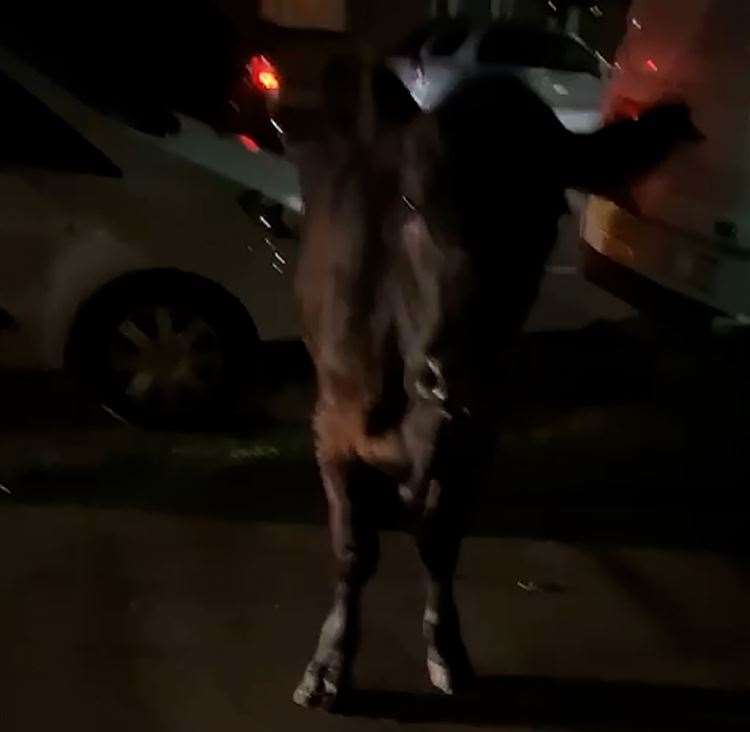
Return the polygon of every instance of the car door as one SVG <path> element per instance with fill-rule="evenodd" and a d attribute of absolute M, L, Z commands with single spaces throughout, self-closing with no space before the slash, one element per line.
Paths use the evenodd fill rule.
<path fill-rule="evenodd" d="M 13 348 L 3 348 L 4 366 L 9 358 L 14 364 L 37 365 L 43 350 L 40 340 L 44 318 L 44 305 L 49 282 L 50 264 L 55 258 L 71 225 L 70 217 L 54 198 L 45 191 L 44 179 L 49 177 L 64 178 L 72 174 L 87 174 L 101 176 L 118 176 L 121 172 L 112 162 L 18 83 L 0 70 L 0 102 L 3 112 L 0 122 L 0 257 L 0 305 L 15 321 Z M 10 338 L 7 333 L 3 338 L 4 342 Z"/>

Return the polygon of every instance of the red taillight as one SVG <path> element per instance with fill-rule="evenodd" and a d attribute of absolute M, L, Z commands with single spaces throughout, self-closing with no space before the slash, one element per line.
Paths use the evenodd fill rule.
<path fill-rule="evenodd" d="M 258 89 L 266 93 L 280 91 L 281 80 L 278 72 L 272 63 L 264 55 L 256 55 L 251 58 L 248 68 L 253 85 Z"/>
<path fill-rule="evenodd" d="M 618 96 L 611 103 L 609 112 L 604 120 L 608 123 L 625 119 L 638 120 L 646 105 L 627 97 Z"/>
<path fill-rule="evenodd" d="M 250 152 L 257 153 L 260 149 L 259 145 L 253 139 L 247 135 L 243 134 L 238 134 L 237 138 L 244 148 Z"/>

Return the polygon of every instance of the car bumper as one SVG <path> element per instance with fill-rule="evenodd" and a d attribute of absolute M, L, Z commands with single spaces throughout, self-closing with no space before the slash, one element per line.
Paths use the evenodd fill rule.
<path fill-rule="evenodd" d="M 671 304 L 680 303 L 678 310 L 700 310 L 737 317 L 750 314 L 750 254 L 728 251 L 715 241 L 694 235 L 656 221 L 640 218 L 608 200 L 593 195 L 585 208 L 581 223 L 581 233 L 588 262 L 586 275 L 618 296 L 641 308 L 673 309 Z M 658 291 L 670 297 L 656 296 Z"/>

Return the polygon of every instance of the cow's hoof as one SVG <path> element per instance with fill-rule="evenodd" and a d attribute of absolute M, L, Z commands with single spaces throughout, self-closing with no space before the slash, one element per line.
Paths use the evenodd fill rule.
<path fill-rule="evenodd" d="M 307 708 L 318 708 L 333 712 L 337 704 L 349 686 L 339 664 L 328 664 L 312 661 L 308 666 L 300 683 L 292 696 L 294 703 Z"/>
<path fill-rule="evenodd" d="M 450 695 L 461 693 L 467 689 L 475 679 L 475 674 L 467 656 L 461 657 L 449 662 L 433 648 L 428 650 L 427 667 L 429 678 L 432 685 L 445 694 Z"/>

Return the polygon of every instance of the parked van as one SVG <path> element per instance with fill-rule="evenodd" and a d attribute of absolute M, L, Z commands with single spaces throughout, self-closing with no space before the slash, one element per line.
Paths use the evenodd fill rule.
<path fill-rule="evenodd" d="M 582 218 L 582 234 L 587 250 L 587 277 L 640 307 L 661 312 L 665 309 L 731 317 L 742 322 L 750 317 L 750 42 L 750 4 L 733 0 L 634 0 L 628 19 L 628 30 L 618 50 L 604 102 L 604 120 L 638 115 L 640 110 L 666 98 L 683 98 L 692 109 L 694 122 L 707 139 L 699 144 L 684 146 L 666 163 L 627 191 L 617 203 L 591 196 Z"/>

